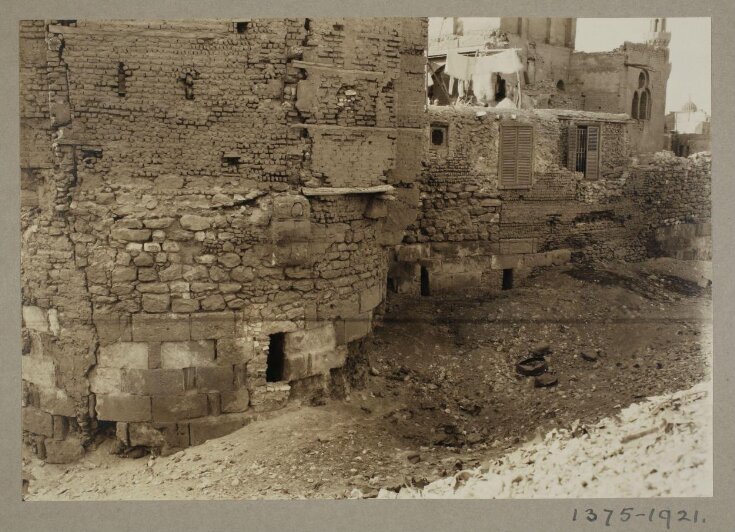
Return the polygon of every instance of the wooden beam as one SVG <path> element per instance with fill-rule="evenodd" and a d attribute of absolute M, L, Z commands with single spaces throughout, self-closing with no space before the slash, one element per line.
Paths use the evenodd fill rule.
<path fill-rule="evenodd" d="M 376 185 L 378 186 L 366 187 L 302 187 L 302 193 L 306 196 L 332 196 L 358 194 L 382 194 L 394 191 L 394 187 L 390 185 Z"/>

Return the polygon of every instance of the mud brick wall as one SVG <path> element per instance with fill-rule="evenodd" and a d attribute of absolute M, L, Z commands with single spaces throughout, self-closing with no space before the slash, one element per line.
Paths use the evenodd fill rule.
<path fill-rule="evenodd" d="M 350 343 L 370 333 L 373 312 L 384 299 L 389 245 L 398 242 L 406 225 L 416 213 L 414 183 L 426 143 L 422 68 L 416 67 L 426 45 L 425 19 L 256 19 L 245 21 L 153 22 L 78 22 L 63 26 L 53 21 L 26 23 L 20 49 L 28 49 L 21 95 L 28 104 L 22 121 L 31 141 L 23 148 L 46 158 L 50 168 L 36 178 L 38 206 L 28 210 L 22 250 L 24 317 L 24 398 L 27 440 L 50 460 L 67 461 L 79 456 L 97 429 L 115 422 L 117 436 L 124 444 L 169 450 L 197 443 L 240 427 L 260 412 L 282 407 L 296 389 L 322 393 L 344 365 Z M 397 187 L 393 194 L 304 195 L 301 187 L 367 187 L 389 181 Z M 269 379 L 269 351 L 282 351 L 282 375 Z M 406 152 L 396 152 L 399 139 Z"/>

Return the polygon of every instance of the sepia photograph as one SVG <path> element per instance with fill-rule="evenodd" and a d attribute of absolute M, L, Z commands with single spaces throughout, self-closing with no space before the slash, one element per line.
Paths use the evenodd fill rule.
<path fill-rule="evenodd" d="M 17 488 L 24 501 L 99 501 L 305 499 L 556 499 L 713 497 L 713 351 L 711 18 L 695 17 L 607 18 L 477 17 L 314 18 L 28 19 L 19 21 L 20 165 L 20 193 L 20 276 L 22 328 L 21 379 L 22 461 Z"/>

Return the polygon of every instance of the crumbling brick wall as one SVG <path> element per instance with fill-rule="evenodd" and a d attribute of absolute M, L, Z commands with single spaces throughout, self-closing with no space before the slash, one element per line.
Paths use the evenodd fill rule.
<path fill-rule="evenodd" d="M 197 443 L 244 425 L 257 413 L 282 406 L 292 392 L 290 384 L 306 379 L 322 392 L 344 364 L 348 345 L 370 333 L 373 311 L 384 298 L 388 243 L 396 242 L 415 210 L 413 184 L 425 144 L 422 61 L 427 25 L 424 19 L 258 19 L 245 21 L 150 22 L 29 22 L 20 49 L 37 50 L 42 31 L 46 54 L 29 53 L 21 91 L 25 101 L 45 93 L 48 104 L 26 112 L 22 121 L 31 138 L 46 139 L 24 149 L 47 153 L 54 167 L 34 184 L 45 201 L 30 215 L 22 249 L 24 328 L 30 338 L 24 362 L 26 432 L 41 452 L 60 462 L 79 456 L 100 422 L 115 422 L 118 438 L 127 445 L 171 449 Z M 274 335 L 283 335 L 283 368 L 280 377 L 268 379 L 268 358 Z M 64 406 L 49 411 L 42 394 L 64 399 Z M 33 113 L 50 115 L 51 123 L 33 120 Z M 69 437 L 55 426 L 73 428 Z M 58 453 L 54 441 L 67 446 Z"/>
<path fill-rule="evenodd" d="M 641 227 L 638 237 L 650 256 L 667 256 L 687 260 L 712 260 L 711 223 L 711 155 L 707 152 L 695 154 L 687 158 L 676 157 L 669 152 L 661 152 L 649 160 L 641 163 L 633 169 L 625 194 L 634 198 L 641 217 Z"/>
<path fill-rule="evenodd" d="M 595 261 L 615 259 L 638 260 L 653 254 L 671 254 L 680 258 L 706 258 L 709 215 L 709 158 L 687 159 L 658 155 L 647 163 L 631 165 L 629 122 L 623 116 L 574 111 L 503 111 L 459 106 L 429 108 L 430 127 L 444 129 L 447 142 L 429 147 L 429 157 L 420 182 L 422 211 L 396 252 L 389 276 L 396 291 L 419 293 L 422 267 L 432 292 L 470 288 L 500 289 L 501 270 L 514 269 L 519 279 L 533 267 L 557 264 L 570 260 Z M 530 124 L 534 127 L 533 185 L 526 189 L 501 189 L 498 182 L 498 141 L 500 124 L 507 120 Z M 600 127 L 600 179 L 586 179 L 583 174 L 568 170 L 568 130 L 579 124 L 594 124 Z"/>

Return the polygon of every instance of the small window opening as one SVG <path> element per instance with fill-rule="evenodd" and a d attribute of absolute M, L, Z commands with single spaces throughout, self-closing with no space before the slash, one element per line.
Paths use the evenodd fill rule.
<path fill-rule="evenodd" d="M 123 62 L 119 62 L 117 70 L 117 93 L 120 98 L 126 96 L 126 78 L 127 76 L 125 70 L 125 66 Z"/>
<path fill-rule="evenodd" d="M 304 28 L 306 31 L 310 31 L 311 20 L 310 18 L 306 18 L 304 24 Z"/>
<path fill-rule="evenodd" d="M 78 20 L 74 19 L 63 19 L 65 20 L 60 20 L 58 21 L 59 25 L 64 26 L 76 26 Z"/>
<path fill-rule="evenodd" d="M 432 126 L 431 135 L 431 139 L 432 145 L 437 146 L 442 146 L 446 145 L 446 128 L 439 126 Z"/>
<path fill-rule="evenodd" d="M 223 161 L 224 161 L 226 165 L 231 166 L 236 166 L 235 167 L 239 165 L 241 161 L 240 155 L 233 153 L 227 153 L 223 154 Z"/>
<path fill-rule="evenodd" d="M 334 31 L 343 31 L 344 29 L 344 25 L 340 24 L 334 24 L 333 27 Z"/>
<path fill-rule="evenodd" d="M 563 80 L 558 80 L 557 84 L 556 85 L 557 90 L 561 91 L 565 91 L 565 85 Z"/>
<path fill-rule="evenodd" d="M 502 290 L 508 290 L 513 288 L 513 269 L 503 269 L 502 286 Z"/>
<path fill-rule="evenodd" d="M 389 277 L 387 280 L 387 291 L 390 292 L 397 293 L 397 288 L 394 279 Z"/>
<path fill-rule="evenodd" d="M 421 296 L 430 296 L 430 291 L 429 274 L 428 270 L 425 266 L 421 266 L 420 277 L 420 292 Z"/>
<path fill-rule="evenodd" d="M 237 33 L 241 34 L 245 33 L 248 27 L 249 23 L 246 21 L 235 22 L 235 29 Z"/>
<path fill-rule="evenodd" d="M 266 375 L 266 382 L 276 382 L 283 381 L 285 357 L 284 349 L 285 335 L 284 333 L 276 333 L 269 336 L 269 344 L 267 360 Z"/>
<path fill-rule="evenodd" d="M 194 100 L 194 82 L 195 76 L 193 72 L 188 72 L 184 74 L 182 80 L 184 85 L 185 91 L 185 98 L 188 100 Z"/>

